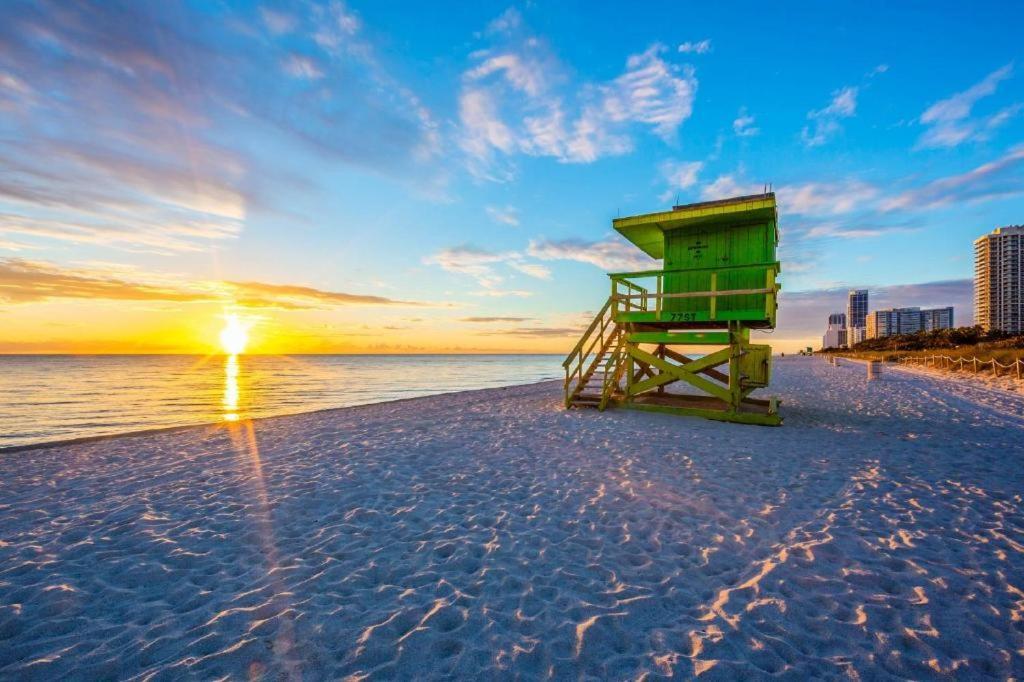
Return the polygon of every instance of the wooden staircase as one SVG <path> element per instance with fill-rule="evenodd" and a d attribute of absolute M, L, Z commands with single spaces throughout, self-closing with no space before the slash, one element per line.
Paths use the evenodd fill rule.
<path fill-rule="evenodd" d="M 602 410 L 619 394 L 622 373 L 624 368 L 623 349 L 625 338 L 625 329 L 614 321 L 612 314 L 612 300 L 610 297 L 562 364 L 566 371 L 565 386 L 565 406 L 594 407 Z"/>

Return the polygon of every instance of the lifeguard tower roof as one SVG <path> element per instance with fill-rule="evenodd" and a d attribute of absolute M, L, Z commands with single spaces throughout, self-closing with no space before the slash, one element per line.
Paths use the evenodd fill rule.
<path fill-rule="evenodd" d="M 709 227 L 728 226 L 743 224 L 776 222 L 776 204 L 774 192 L 743 196 L 721 200 L 702 202 L 676 206 L 670 211 L 618 218 L 613 220 L 613 227 L 627 239 L 653 258 L 663 258 L 665 247 L 664 233 L 669 230 L 688 229 L 705 229 Z"/>

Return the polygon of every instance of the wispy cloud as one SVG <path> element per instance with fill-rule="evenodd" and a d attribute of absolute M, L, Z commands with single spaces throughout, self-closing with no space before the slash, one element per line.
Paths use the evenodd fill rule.
<path fill-rule="evenodd" d="M 496 96 L 489 91 L 477 88 L 469 88 L 460 93 L 458 105 L 461 128 L 460 143 L 469 160 L 469 169 L 477 178 L 498 181 L 511 179 L 511 172 L 507 167 L 495 168 L 494 157 L 497 150 L 507 155 L 513 153 L 520 144 L 511 128 L 502 121 Z"/>
<path fill-rule="evenodd" d="M 519 226 L 519 220 L 518 211 L 515 207 L 506 205 L 507 206 L 487 206 L 485 210 L 492 220 L 512 226 Z"/>
<path fill-rule="evenodd" d="M 574 337 L 578 336 L 581 332 L 581 328 L 575 327 L 565 327 L 521 326 L 496 329 L 481 330 L 476 332 L 478 335 L 529 338 Z"/>
<path fill-rule="evenodd" d="M 860 239 L 874 237 L 897 231 L 908 231 L 917 228 L 902 223 L 894 224 L 879 216 L 878 202 L 883 193 L 874 185 L 853 178 L 829 182 L 811 182 L 792 184 L 774 188 L 782 218 L 784 244 L 791 245 L 814 239 Z M 761 193 L 765 186 L 738 179 L 733 175 L 722 175 L 702 188 L 702 197 L 707 200 Z M 793 261 L 787 260 L 787 273 L 799 272 L 802 264 L 805 272 L 813 268 L 812 259 L 805 254 Z"/>
<path fill-rule="evenodd" d="M 811 110 L 806 117 L 812 122 L 803 128 L 801 136 L 805 144 L 809 147 L 819 146 L 825 143 L 842 131 L 841 120 L 854 116 L 856 112 L 857 100 L 859 88 L 854 86 L 847 86 L 833 92 L 831 101 L 827 106 L 819 110 Z"/>
<path fill-rule="evenodd" d="M 981 165 L 964 173 L 936 179 L 922 186 L 904 191 L 883 201 L 881 207 L 883 211 L 908 210 L 913 209 L 922 210 L 953 204 L 991 200 L 1017 195 L 1024 193 L 1024 145 L 1018 145 L 996 160 Z"/>
<path fill-rule="evenodd" d="M 7 258 L 0 260 L 0 301 L 11 303 L 21 303 L 53 299 L 92 299 L 113 300 L 190 302 L 211 300 L 210 292 L 171 285 L 128 281 L 108 272 L 66 269 L 49 263 Z"/>
<path fill-rule="evenodd" d="M 562 320 L 551 321 L 546 324 L 537 324 L 527 325 L 522 323 L 538 321 L 534 318 L 510 316 L 492 316 L 487 317 L 471 317 L 463 318 L 459 321 L 485 325 L 484 327 L 473 332 L 479 336 L 494 336 L 510 338 L 538 339 L 553 338 L 577 337 L 580 333 L 589 319 L 578 326 L 565 326 Z"/>
<path fill-rule="evenodd" d="M 46 239 L 60 239 L 63 226 L 75 244 L 97 226 L 128 232 L 137 221 L 168 233 L 162 252 L 202 247 L 202 231 L 180 225 L 215 224 L 219 235 L 236 235 L 253 209 L 273 209 L 273 184 L 304 188 L 305 182 L 287 176 L 275 159 L 263 158 L 252 145 L 214 144 L 210 139 L 236 140 L 238 129 L 261 125 L 270 140 L 274 134 L 328 159 L 411 180 L 419 173 L 434 182 L 439 173 L 420 170 L 440 150 L 438 125 L 418 98 L 382 68 L 371 43 L 360 34 L 358 19 L 338 1 L 326 6 L 296 5 L 288 10 L 243 8 L 209 16 L 191 5 L 85 2 L 6 3 L 0 6 L 0 102 L 8 132 L 0 146 L 0 163 L 6 171 L 0 181 L 0 198 L 25 227 L 33 221 L 53 223 Z M 153 247 L 156 235 L 150 234 L 137 241 L 114 240 L 117 248 Z"/>
<path fill-rule="evenodd" d="M 272 9 L 265 7 L 260 7 L 259 13 L 262 20 L 267 29 L 273 34 L 278 35 L 290 33 L 296 28 L 298 22 L 295 16 L 287 12 Z"/>
<path fill-rule="evenodd" d="M 4 239 L 0 239 L 0 250 L 5 250 L 15 252 L 17 252 L 37 249 L 37 247 L 20 242 Z"/>
<path fill-rule="evenodd" d="M 478 291 L 470 292 L 471 295 L 479 297 L 496 298 L 504 298 L 508 297 L 523 298 L 532 296 L 534 292 L 518 289 L 508 289 L 486 288 Z"/>
<path fill-rule="evenodd" d="M 705 164 L 699 161 L 685 161 L 681 162 L 667 161 L 660 166 L 661 173 L 667 185 L 665 192 L 659 197 L 662 202 L 668 201 L 677 191 L 688 189 L 697 183 L 699 173 Z"/>
<path fill-rule="evenodd" d="M 514 269 L 527 275 L 539 279 L 547 280 L 551 279 L 551 273 L 549 268 L 541 264 L 525 262 L 518 259 L 512 259 L 508 261 L 508 265 Z"/>
<path fill-rule="evenodd" d="M 738 196 L 760 194 L 766 190 L 767 185 L 755 183 L 740 179 L 733 174 L 724 174 L 719 176 L 701 188 L 701 197 L 705 200 L 714 200 Z"/>
<path fill-rule="evenodd" d="M 430 306 L 435 304 L 421 302 L 397 300 L 381 296 L 329 291 L 306 286 L 248 281 L 227 281 L 222 283 L 232 291 L 234 301 L 239 305 L 301 308 L 347 306 L 396 306 L 411 307 Z"/>
<path fill-rule="evenodd" d="M 484 289 L 473 295 L 492 296 L 514 296 L 531 295 L 523 290 L 509 290 L 500 288 L 505 284 L 506 277 L 497 270 L 495 266 L 501 265 L 536 279 L 549 279 L 551 275 L 549 269 L 541 264 L 527 262 L 521 253 L 515 251 L 495 252 L 469 245 L 463 245 L 443 249 L 423 260 L 425 264 L 436 265 L 448 272 L 472 277 Z"/>
<path fill-rule="evenodd" d="M 530 321 L 534 319 L 529 317 L 499 316 L 472 316 L 458 319 L 462 322 L 487 324 L 490 323 L 513 323 Z"/>
<path fill-rule="evenodd" d="M 812 182 L 781 186 L 776 191 L 781 209 L 789 213 L 800 215 L 825 216 L 845 214 L 872 207 L 872 202 L 881 193 L 875 185 L 858 180 L 842 180 L 830 182 Z"/>
<path fill-rule="evenodd" d="M 438 305 L 430 303 L 396 300 L 384 297 L 323 290 L 306 286 L 257 282 L 199 281 L 183 284 L 178 277 L 149 274 L 119 267 L 72 268 L 42 261 L 33 261 L 16 258 L 0 259 L 0 302 L 23 303 L 62 299 L 76 299 L 190 303 L 208 302 L 258 308 L 304 309 L 359 305 L 417 307 Z"/>
<path fill-rule="evenodd" d="M 881 203 L 888 197 L 878 186 L 858 179 L 842 179 L 829 182 L 808 182 L 784 185 L 774 188 L 782 221 L 783 247 L 803 249 L 802 253 L 786 255 L 786 271 L 790 273 L 807 272 L 815 267 L 816 256 L 800 245 L 809 240 L 834 239 L 863 239 L 877 237 L 890 233 L 914 231 L 922 225 L 904 220 L 895 222 L 881 210 Z M 718 177 L 701 189 L 702 198 L 709 200 L 760 193 L 766 186 L 739 179 L 734 174 L 727 174 Z"/>
<path fill-rule="evenodd" d="M 473 82 L 482 80 L 493 74 L 501 74 L 514 89 L 530 96 L 538 96 L 546 85 L 543 79 L 543 71 L 536 68 L 537 63 L 533 57 L 522 57 L 516 54 L 506 53 L 489 57 L 475 67 L 471 68 L 464 73 L 464 78 L 468 81 Z"/>
<path fill-rule="evenodd" d="M 521 27 L 523 22 L 521 13 L 515 7 L 510 7 L 488 24 L 486 31 L 487 34 L 502 34 L 509 35 Z"/>
<path fill-rule="evenodd" d="M 685 42 L 679 45 L 677 49 L 678 53 L 691 54 L 705 54 L 711 51 L 712 46 L 712 42 L 709 38 L 694 42 Z"/>
<path fill-rule="evenodd" d="M 126 129 L 131 144 L 110 145 L 29 135 L 21 139 L 0 141 L 0 160 L 7 172 L 0 179 L 0 200 L 11 209 L 0 215 L 0 234 L 19 234 L 33 238 L 102 245 L 128 250 L 146 250 L 161 253 L 207 249 L 210 242 L 237 237 L 251 206 L 266 205 L 251 193 L 239 155 L 201 142 L 190 146 L 189 153 L 174 147 L 174 140 L 146 141 L 132 139 Z"/>
<path fill-rule="evenodd" d="M 323 78 L 325 74 L 321 65 L 312 57 L 295 53 L 292 53 L 285 56 L 282 62 L 282 67 L 287 74 L 293 77 L 310 80 L 317 80 Z"/>
<path fill-rule="evenodd" d="M 873 238 L 896 232 L 912 232 L 920 228 L 901 225 L 881 225 L 866 223 L 859 220 L 857 221 L 817 223 L 803 234 L 807 238 L 823 238 L 862 239 Z"/>
<path fill-rule="evenodd" d="M 486 288 L 492 288 L 498 286 L 504 279 L 494 272 L 493 265 L 509 260 L 509 254 L 497 253 L 469 245 L 463 245 L 454 247 L 446 248 L 424 259 L 424 264 L 437 265 L 447 272 L 470 276 L 477 280 L 480 285 Z"/>
<path fill-rule="evenodd" d="M 818 181 L 782 185 L 774 188 L 783 216 L 818 218 L 852 217 L 848 222 L 826 222 L 808 227 L 806 234 L 813 237 L 822 235 L 860 237 L 891 231 L 913 229 L 918 226 L 905 222 L 894 224 L 889 214 L 900 212 L 910 214 L 948 205 L 989 201 L 1024 194 L 1024 145 L 1016 145 L 992 161 L 980 165 L 968 171 L 923 182 L 915 177 L 893 182 L 886 186 L 851 178 L 822 182 Z M 765 186 L 745 180 L 740 172 L 721 175 L 701 188 L 701 197 L 708 200 L 762 192 Z"/>
<path fill-rule="evenodd" d="M 207 248 L 209 244 L 233 238 L 241 231 L 239 222 L 195 217 L 182 217 L 177 220 L 147 217 L 141 211 L 136 220 L 118 215 L 112 220 L 88 219 L 76 222 L 54 218 L 34 218 L 19 214 L 0 213 L 0 234 L 15 235 L 46 241 L 56 241 L 74 244 L 88 244 L 128 251 L 162 254 L 197 251 Z"/>
<path fill-rule="evenodd" d="M 733 129 L 735 134 L 740 137 L 749 137 L 756 136 L 761 130 L 755 126 L 755 119 L 752 115 L 748 114 L 746 107 L 741 107 L 736 119 L 733 122 Z"/>
<path fill-rule="evenodd" d="M 578 239 L 550 240 L 531 240 L 527 251 L 531 256 L 544 260 L 570 260 L 594 265 L 606 271 L 635 271 L 657 267 L 658 261 L 650 258 L 631 245 L 617 238 L 610 238 L 602 241 L 589 241 Z"/>
<path fill-rule="evenodd" d="M 638 122 L 650 125 L 658 135 L 665 139 L 672 138 L 683 121 L 690 117 L 697 88 L 697 82 L 693 69 L 686 66 L 679 66 L 665 61 L 660 56 L 665 50 L 661 45 L 655 44 L 642 53 L 629 56 L 626 71 L 610 84 L 598 87 L 603 96 L 602 108 L 611 120 L 617 122 Z"/>
<path fill-rule="evenodd" d="M 813 268 L 817 259 L 807 244 L 819 244 L 823 240 L 857 240 L 878 238 L 891 234 L 913 232 L 929 228 L 934 224 L 927 212 L 936 208 L 997 200 L 1024 194 L 1024 145 L 1017 145 L 995 159 L 965 172 L 923 182 L 916 176 L 881 185 L 854 178 L 787 184 L 775 188 L 780 211 L 783 249 L 803 250 L 796 260 Z M 742 169 L 736 173 L 721 175 L 701 188 L 703 199 L 715 199 L 762 192 L 764 186 L 744 180 Z M 787 272 L 797 272 L 787 258 Z"/>
<path fill-rule="evenodd" d="M 1004 124 L 1022 110 L 1022 104 L 1014 104 L 985 117 L 972 117 L 972 110 L 978 101 L 995 93 L 1000 83 L 1010 78 L 1013 73 L 1013 63 L 1004 66 L 990 73 L 983 79 L 966 90 L 934 103 L 923 112 L 920 118 L 920 123 L 928 128 L 917 141 L 917 148 L 954 147 L 969 141 L 981 141 L 989 138 L 994 130 Z"/>
<path fill-rule="evenodd" d="M 490 28 L 485 35 L 500 39 L 497 45 L 472 53 L 472 64 L 463 72 L 463 85 L 459 95 L 460 144 L 468 160 L 469 170 L 479 178 L 502 181 L 513 176 L 512 157 L 519 155 L 551 157 L 565 163 L 588 163 L 604 156 L 623 154 L 633 149 L 633 131 L 643 128 L 670 142 L 680 126 L 691 114 L 698 83 L 692 67 L 673 64 L 662 58 L 667 49 L 658 43 L 627 59 L 624 73 L 609 81 L 568 87 L 566 70 L 541 39 L 526 32 L 519 13 L 505 14 L 500 19 L 500 29 Z"/>

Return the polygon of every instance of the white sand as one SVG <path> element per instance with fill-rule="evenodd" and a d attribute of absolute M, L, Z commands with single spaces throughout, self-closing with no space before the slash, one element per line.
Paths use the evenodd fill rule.
<path fill-rule="evenodd" d="M 204 427 L 17 453 L 0 460 L 0 678 L 213 677 L 397 677 L 531 678 L 746 677 L 1003 677 L 1024 675 L 1024 400 L 984 403 L 954 382 L 898 371 L 868 385 L 861 365 L 832 368 L 815 357 L 779 360 L 774 391 L 785 399 L 782 428 L 754 427 L 624 411 L 563 410 L 555 383 L 453 395 L 260 421 L 251 428 Z"/>

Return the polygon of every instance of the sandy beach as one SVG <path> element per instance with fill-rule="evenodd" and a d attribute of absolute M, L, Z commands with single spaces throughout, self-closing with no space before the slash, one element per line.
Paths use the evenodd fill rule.
<path fill-rule="evenodd" d="M 708 679 L 842 677 L 878 679 L 1024 676 L 1024 396 L 923 373 L 891 371 L 870 384 L 861 365 L 833 367 L 815 357 L 777 360 L 772 392 L 783 399 L 784 426 L 770 429 L 631 411 L 563 410 L 558 381 L 9 453 L 0 459 L 0 677 L 6 679 L 335 678 L 644 678 L 701 676 Z"/>

